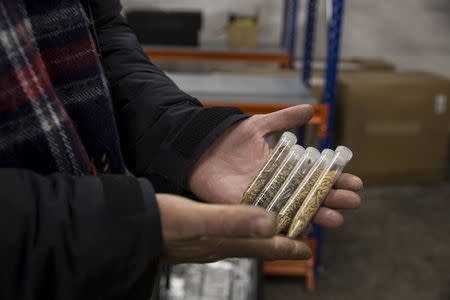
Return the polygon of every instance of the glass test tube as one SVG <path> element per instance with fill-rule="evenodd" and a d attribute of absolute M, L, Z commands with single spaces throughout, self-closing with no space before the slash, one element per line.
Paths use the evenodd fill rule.
<path fill-rule="evenodd" d="M 305 151 L 305 149 L 299 145 L 294 145 L 290 150 L 288 154 L 274 173 L 268 182 L 264 187 L 261 192 L 254 201 L 253 205 L 262 207 L 266 208 L 278 191 L 292 171 L 294 167 L 295 167 Z"/>
<path fill-rule="evenodd" d="M 294 239 L 307 227 L 313 217 L 341 174 L 346 165 L 351 159 L 353 155 L 352 151 L 346 147 L 340 146 L 336 149 L 335 154 L 330 163 L 326 166 L 324 171 L 311 190 L 303 202 L 293 220 L 289 230 L 288 237 Z"/>
<path fill-rule="evenodd" d="M 287 202 L 317 160 L 320 156 L 320 152 L 316 149 L 312 147 L 308 147 L 299 161 L 285 181 L 277 193 L 269 204 L 266 209 L 277 214 L 278 214 Z"/>
<path fill-rule="evenodd" d="M 277 216 L 277 228 L 278 232 L 288 228 L 295 216 L 298 210 L 314 185 L 321 175 L 329 163 L 332 159 L 334 155 L 334 151 L 329 149 L 325 149 L 319 158 L 303 180 L 294 192 L 290 199 L 287 201 L 286 205 L 282 208 Z"/>
<path fill-rule="evenodd" d="M 244 193 L 241 200 L 241 204 L 251 205 L 272 176 L 273 172 L 277 169 L 289 152 L 291 147 L 297 142 L 297 137 L 293 133 L 289 132 L 284 132 L 271 154 L 257 175 Z"/>

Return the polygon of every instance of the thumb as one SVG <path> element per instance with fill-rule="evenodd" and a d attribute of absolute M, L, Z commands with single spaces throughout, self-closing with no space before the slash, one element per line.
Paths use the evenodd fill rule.
<path fill-rule="evenodd" d="M 164 239 L 177 239 L 186 240 L 205 237 L 244 237 L 254 237 L 267 238 L 276 235 L 276 223 L 275 216 L 261 208 L 252 206 L 204 204 L 193 201 L 179 196 L 167 194 L 157 194 L 156 196 L 159 208 Z"/>
<path fill-rule="evenodd" d="M 266 238 L 273 237 L 276 233 L 276 221 L 274 215 L 259 207 L 247 206 L 240 206 L 203 204 L 197 213 L 197 220 L 198 232 L 204 236 L 213 237 L 249 237 Z"/>
<path fill-rule="evenodd" d="M 260 125 L 263 130 L 267 133 L 277 132 L 287 130 L 301 126 L 308 122 L 312 117 L 314 113 L 314 108 L 310 105 L 298 105 L 278 111 L 265 115 L 260 120 L 261 124 Z"/>

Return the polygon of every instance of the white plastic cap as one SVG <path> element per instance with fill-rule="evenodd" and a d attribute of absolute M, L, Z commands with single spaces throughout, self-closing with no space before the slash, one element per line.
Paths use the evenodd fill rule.
<path fill-rule="evenodd" d="M 334 151 L 330 149 L 326 148 L 328 149 L 324 149 L 321 154 L 322 155 L 331 156 L 329 155 L 334 155 Z"/>
<path fill-rule="evenodd" d="M 304 154 L 305 149 L 301 146 L 297 144 L 291 147 L 290 151 L 294 157 L 295 156 L 299 157 Z"/>
<path fill-rule="evenodd" d="M 312 147 L 308 147 L 306 150 L 306 152 L 310 155 L 312 160 L 314 161 L 318 159 L 320 157 L 320 153 L 316 148 Z"/>
<path fill-rule="evenodd" d="M 344 146 L 338 146 L 335 152 L 340 154 L 339 155 L 347 162 L 348 162 L 352 159 L 353 155 L 353 152 L 348 148 Z"/>
<path fill-rule="evenodd" d="M 335 155 L 335 151 L 334 151 L 330 149 L 324 149 L 321 154 L 320 158 L 318 160 L 322 161 L 321 165 L 322 164 L 324 164 L 326 165 L 332 160 Z"/>
<path fill-rule="evenodd" d="M 296 135 L 291 132 L 288 131 L 283 133 L 280 139 L 280 143 L 282 141 L 284 141 L 290 145 L 292 145 L 296 144 L 297 140 L 297 139 Z"/>

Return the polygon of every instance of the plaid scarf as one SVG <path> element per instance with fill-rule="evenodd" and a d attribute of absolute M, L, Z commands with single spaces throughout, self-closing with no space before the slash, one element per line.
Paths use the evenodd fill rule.
<path fill-rule="evenodd" d="M 26 168 L 45 174 L 56 172 L 78 175 L 113 172 L 123 173 L 124 169 L 109 91 L 90 29 L 90 21 L 79 1 L 62 1 L 0 0 L 0 167 Z"/>

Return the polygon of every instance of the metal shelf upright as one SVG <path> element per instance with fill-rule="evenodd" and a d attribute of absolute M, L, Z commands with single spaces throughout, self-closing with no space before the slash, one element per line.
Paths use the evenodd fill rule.
<path fill-rule="evenodd" d="M 313 57 L 315 36 L 316 17 L 317 13 L 317 0 L 309 0 L 307 10 L 307 17 L 306 21 L 304 42 L 303 57 L 302 80 L 306 87 L 311 88 L 310 82 Z"/>
<path fill-rule="evenodd" d="M 321 101 L 327 108 L 327 123 L 326 134 L 321 143 L 321 148 L 323 149 L 332 147 L 334 134 L 334 127 L 336 104 L 336 94 L 338 67 L 340 52 L 341 37 L 345 4 L 345 0 L 327 0 L 327 25 L 328 35 L 327 40 L 328 44 L 327 59 L 327 67 L 325 75 L 325 84 Z M 310 87 L 311 72 L 311 68 L 313 60 L 313 56 L 315 33 L 317 9 L 317 0 L 308 0 L 307 18 L 306 22 L 304 43 L 303 66 L 301 78 L 306 87 Z M 316 261 L 315 260 L 316 272 L 321 262 L 322 240 L 323 229 L 320 226 L 314 225 L 312 236 L 317 242 Z"/>
<path fill-rule="evenodd" d="M 343 16 L 345 0 L 327 0 L 327 21 L 328 39 L 327 64 L 325 76 L 325 83 L 320 104 L 316 106 L 316 110 L 320 108 L 324 111 L 325 119 L 324 128 L 321 128 L 322 134 L 320 134 L 321 140 L 320 145 L 322 149 L 331 147 L 334 133 L 334 122 L 336 89 L 340 43 Z M 307 13 L 304 36 L 303 59 L 303 65 L 300 76 L 302 84 L 308 88 L 311 88 L 311 75 L 315 40 L 318 0 L 307 0 Z M 293 68 L 295 63 L 297 19 L 299 4 L 299 0 L 285 0 L 284 11 L 285 20 L 283 29 L 282 40 L 282 45 L 287 49 L 290 54 L 290 67 Z M 315 276 L 310 271 L 309 260 L 303 263 L 292 261 L 280 261 L 265 264 L 265 273 L 276 275 L 298 275 L 303 274 L 306 278 L 306 287 L 309 291 L 314 289 Z M 321 261 L 322 239 L 322 233 L 323 229 L 315 224 L 313 232 L 310 237 L 310 244 L 313 250 L 313 262 L 316 273 Z"/>
<path fill-rule="evenodd" d="M 283 18 L 283 26 L 281 47 L 285 49 L 289 54 L 289 68 L 293 69 L 294 68 L 296 48 L 297 24 L 298 13 L 299 7 L 299 0 L 285 0 Z"/>
<path fill-rule="evenodd" d="M 328 132 L 327 136 L 322 143 L 322 147 L 330 147 L 333 143 L 335 114 L 336 106 L 336 98 L 337 80 L 340 51 L 341 40 L 345 0 L 333 0 L 332 6 L 329 10 L 331 14 L 328 19 L 328 47 L 327 68 L 324 94 L 322 101 L 329 106 L 328 123 Z"/>

